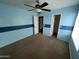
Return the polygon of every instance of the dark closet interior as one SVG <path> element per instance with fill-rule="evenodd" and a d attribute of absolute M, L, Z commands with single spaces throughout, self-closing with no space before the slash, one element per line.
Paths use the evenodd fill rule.
<path fill-rule="evenodd" d="M 39 33 L 43 33 L 43 16 L 39 16 L 38 19 L 39 19 L 38 23 L 39 21 Z"/>
<path fill-rule="evenodd" d="M 54 15 L 55 19 L 54 20 L 54 27 L 53 32 L 53 36 L 57 37 L 59 25 L 61 15 Z"/>

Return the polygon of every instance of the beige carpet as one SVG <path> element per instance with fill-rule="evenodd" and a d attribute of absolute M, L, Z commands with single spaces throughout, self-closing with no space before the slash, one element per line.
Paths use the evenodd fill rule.
<path fill-rule="evenodd" d="M 47 37 L 40 34 L 36 34 L 38 35 L 33 35 L 29 37 L 25 38 L 24 39 L 14 43 L 5 47 L 1 49 L 0 50 L 0 56 L 1 54 L 4 55 L 9 55 L 12 57 L 8 58 L 0 58 L 1 59 L 70 59 L 69 54 L 69 52 L 68 43 L 67 43 L 55 38 L 56 37 Z"/>

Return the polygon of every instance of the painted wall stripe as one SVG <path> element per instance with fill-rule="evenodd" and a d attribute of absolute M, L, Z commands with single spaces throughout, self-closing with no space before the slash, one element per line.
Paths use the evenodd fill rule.
<path fill-rule="evenodd" d="M 64 30 L 68 30 L 72 31 L 73 30 L 73 26 L 65 26 L 61 25 L 60 28 L 60 29 Z"/>
<path fill-rule="evenodd" d="M 60 25 L 60 29 L 64 30 L 68 30 L 72 31 L 74 26 L 68 26 Z M 52 26 L 49 24 L 45 24 L 44 27 L 49 28 Z"/>
<path fill-rule="evenodd" d="M 2 27 L 0 27 L 0 33 L 6 32 L 9 31 L 17 30 L 27 28 L 33 27 L 33 24 L 27 24 L 29 25 L 24 25 L 14 26 Z"/>
<path fill-rule="evenodd" d="M 52 26 L 49 24 L 45 24 L 44 27 L 49 28 Z"/>

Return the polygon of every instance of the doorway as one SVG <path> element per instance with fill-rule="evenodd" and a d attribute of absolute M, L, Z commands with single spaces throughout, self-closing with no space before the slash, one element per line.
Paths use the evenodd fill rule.
<path fill-rule="evenodd" d="M 43 35 L 43 16 L 40 16 L 38 17 L 39 21 L 38 19 L 39 25 L 39 33 L 42 33 Z"/>
<path fill-rule="evenodd" d="M 33 18 L 33 22 L 34 26 L 33 33 L 35 34 L 39 33 L 43 34 L 43 16 L 34 16 Z"/>
<path fill-rule="evenodd" d="M 57 37 L 58 33 L 58 31 L 60 20 L 61 15 L 60 14 L 58 15 L 54 15 L 54 27 L 53 32 L 53 36 Z"/>

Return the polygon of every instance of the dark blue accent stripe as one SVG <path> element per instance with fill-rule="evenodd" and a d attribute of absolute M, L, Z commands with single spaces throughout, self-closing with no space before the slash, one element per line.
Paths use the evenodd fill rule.
<path fill-rule="evenodd" d="M 65 30 L 69 30 L 72 31 L 73 30 L 73 26 L 65 26 L 61 25 L 60 28 L 61 29 Z"/>
<path fill-rule="evenodd" d="M 50 24 L 45 24 L 44 27 L 49 28 L 51 27 Z"/>
<path fill-rule="evenodd" d="M 33 24 L 28 24 L 30 25 L 24 25 L 14 26 L 4 27 L 0 27 L 0 33 L 6 32 L 9 31 L 17 30 L 27 28 L 33 27 Z"/>

